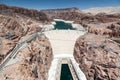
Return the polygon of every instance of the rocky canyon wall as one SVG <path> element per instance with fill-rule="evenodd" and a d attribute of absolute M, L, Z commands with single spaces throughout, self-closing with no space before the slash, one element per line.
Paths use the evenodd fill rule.
<path fill-rule="evenodd" d="M 77 40 L 75 44 L 74 53 L 74 57 L 78 63 L 80 67 L 85 74 L 88 80 L 119 80 L 120 78 L 120 62 L 119 64 L 120 60 L 120 45 L 114 43 L 110 41 L 106 38 L 102 36 L 93 34 L 88 33 L 90 34 L 87 34 L 83 36 L 78 39 Z"/>
<path fill-rule="evenodd" d="M 102 35 L 110 38 L 114 37 L 112 38 L 120 38 L 120 26 L 119 22 L 110 22 L 112 23 L 108 23 L 94 24 L 89 24 L 88 27 L 88 31 L 89 33 L 93 33 L 97 35 Z"/>
<path fill-rule="evenodd" d="M 53 58 L 52 49 L 48 39 L 44 36 L 40 36 L 38 37 L 29 43 L 27 43 L 27 47 L 26 47 L 18 52 L 17 56 L 16 56 L 15 60 L 18 60 L 18 62 L 7 67 L 0 73 L 0 80 L 3 80 L 3 78 L 6 78 L 6 80 L 47 80 L 48 78 L 48 73 L 51 63 L 51 62 Z M 5 75 L 3 76 L 2 74 L 3 74 Z"/>
<path fill-rule="evenodd" d="M 15 14 L 20 14 L 31 18 L 42 22 L 48 22 L 49 20 L 46 14 L 44 14 L 44 13 L 37 10 L 32 9 L 28 9 L 19 7 L 9 6 L 2 4 L 0 4 L 0 14 L 6 15 L 15 16 Z"/>
<path fill-rule="evenodd" d="M 39 23 L 36 22 L 31 20 L 30 18 L 24 18 L 20 16 L 18 18 L 18 14 L 17 17 L 14 17 L 2 15 L 0 13 L 0 38 L 2 45 L 1 43 L 2 49 L 2 51 L 0 53 L 0 63 L 4 58 L 14 47 L 17 43 L 17 42 L 21 40 L 22 37 L 29 36 L 33 33 L 34 33 L 40 28 Z M 29 23 L 31 24 L 28 24 Z"/>

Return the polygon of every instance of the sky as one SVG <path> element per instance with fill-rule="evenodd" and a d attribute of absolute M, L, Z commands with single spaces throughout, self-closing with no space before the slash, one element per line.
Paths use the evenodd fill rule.
<path fill-rule="evenodd" d="M 120 6 L 120 0 L 0 0 L 0 4 L 6 4 L 12 6 L 25 7 L 23 8 L 35 9 L 39 10 L 44 9 L 48 9 L 63 8 L 76 7 L 82 10 L 85 9 L 97 7 L 113 7 Z"/>

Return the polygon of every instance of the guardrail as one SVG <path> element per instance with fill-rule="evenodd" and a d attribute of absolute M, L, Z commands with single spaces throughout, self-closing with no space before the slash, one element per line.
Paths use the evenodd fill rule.
<path fill-rule="evenodd" d="M 110 39 L 107 39 L 110 41 L 118 45 L 120 45 L 120 43 L 117 42 Z"/>
<path fill-rule="evenodd" d="M 1 63 L 0 66 L 0 72 L 8 62 L 9 60 L 16 56 L 18 51 L 24 46 L 24 44 L 29 42 L 36 38 L 39 34 L 40 36 L 40 32 L 38 35 L 38 31 L 37 33 L 35 33 L 30 37 L 28 39 L 17 44 L 16 45 L 13 50 L 9 53 Z"/>

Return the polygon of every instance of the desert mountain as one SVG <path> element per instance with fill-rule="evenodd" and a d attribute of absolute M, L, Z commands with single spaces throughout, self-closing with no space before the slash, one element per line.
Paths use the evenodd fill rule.
<path fill-rule="evenodd" d="M 0 54 L 0 63 L 2 59 L 3 61 L 3 59 L 8 53 L 8 52 L 12 50 L 17 42 L 21 40 L 22 37 L 31 36 L 29 35 L 37 31 L 41 26 L 39 25 L 49 23 L 49 19 L 48 19 L 47 15 L 39 11 L 35 10 L 31 10 L 23 8 L 17 7 L 13 7 L 1 4 L 0 5 L 0 39 L 2 48 Z"/>
<path fill-rule="evenodd" d="M 116 43 L 109 41 L 110 38 L 111 40 L 120 42 L 120 14 L 115 14 L 120 12 L 120 8 L 113 8 L 95 9 L 86 10 L 82 11 L 77 8 L 54 9 L 41 10 L 41 11 L 17 7 L 13 7 L 1 4 L 0 5 L 0 62 L 4 59 L 15 46 L 19 41 L 24 40 L 29 37 L 34 33 L 39 30 L 40 30 L 41 24 L 47 24 L 51 22 L 55 19 L 60 19 L 74 21 L 74 23 L 80 24 L 84 27 L 87 27 L 88 33 L 79 38 L 76 42 L 74 52 L 74 56 L 80 67 L 85 74 L 88 79 L 89 80 L 119 80 L 120 64 L 119 66 L 120 58 L 120 46 Z M 4 72 L 9 80 L 13 80 L 15 75 L 17 76 L 16 80 L 22 79 L 25 80 L 36 80 L 38 79 L 43 80 L 47 80 L 48 72 L 51 62 L 53 58 L 52 49 L 49 42 L 48 38 L 44 37 L 38 37 L 34 40 L 27 44 L 27 47 L 23 49 L 18 53 L 17 58 L 21 59 L 21 63 L 6 68 Z M 95 15 L 91 14 L 93 11 Z M 14 69 L 18 69 L 16 71 L 12 70 Z M 21 75 L 16 75 L 16 74 L 20 74 Z M 22 74 L 24 73 L 25 75 Z M 1 73 L 0 76 L 2 75 Z"/>
<path fill-rule="evenodd" d="M 46 15 L 46 14 L 43 13 L 37 10 L 29 9 L 17 7 L 9 6 L 2 4 L 0 4 L 0 14 L 8 15 L 12 16 L 10 15 L 14 16 L 16 14 L 20 14 L 31 18 L 36 20 L 43 21 L 43 22 L 48 21 L 48 19 Z"/>
<path fill-rule="evenodd" d="M 49 23 L 49 19 L 45 13 L 35 10 L 28 9 L 17 7 L 13 7 L 1 4 L 0 5 L 0 64 L 4 59 L 15 47 L 15 45 L 19 42 L 25 41 L 27 39 L 35 33 L 41 29 L 41 25 L 43 24 L 47 24 Z M 48 76 L 48 71 L 50 67 L 52 59 L 53 58 L 51 46 L 47 37 L 43 36 L 39 36 L 33 40 L 29 43 L 27 43 L 27 46 L 19 52 L 18 53 L 16 57 L 16 59 L 22 60 L 20 62 L 20 64 L 16 64 L 8 67 L 5 69 L 4 70 L 5 75 L 7 75 L 6 78 L 8 80 L 21 80 L 19 79 L 26 80 L 47 80 Z M 0 72 L 0 80 L 3 80 L 2 74 Z M 15 75 L 18 74 L 20 75 Z M 41 45 L 42 44 L 44 45 Z"/>
<path fill-rule="evenodd" d="M 83 12 L 88 13 L 96 14 L 100 13 L 113 14 L 120 14 L 120 6 L 118 7 L 102 7 L 96 8 L 92 8 L 84 10 L 83 11 Z"/>
<path fill-rule="evenodd" d="M 79 8 L 73 8 L 75 7 L 71 8 L 59 9 L 53 9 L 41 10 L 41 12 L 45 13 L 51 20 L 56 19 L 61 19 L 75 21 L 73 22 L 81 24 L 96 23 L 105 23 L 109 22 L 118 21 L 120 17 L 120 15 L 118 14 L 106 14 L 101 12 L 98 14 L 94 15 L 89 13 L 85 13 L 85 12 L 80 10 Z"/>
<path fill-rule="evenodd" d="M 85 74 L 88 80 L 119 80 L 120 78 L 120 64 L 119 66 L 120 58 L 120 47 L 117 43 L 116 45 L 115 43 L 110 41 L 106 38 L 100 35 L 90 34 L 91 33 L 87 34 L 79 38 L 76 42 L 74 52 L 74 56 L 76 60 L 79 64 L 80 67 Z"/>

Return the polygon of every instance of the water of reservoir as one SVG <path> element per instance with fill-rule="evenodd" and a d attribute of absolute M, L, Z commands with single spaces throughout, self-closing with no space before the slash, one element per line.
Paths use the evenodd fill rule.
<path fill-rule="evenodd" d="M 73 80 L 70 70 L 68 64 L 62 64 L 61 73 L 60 80 Z"/>
<path fill-rule="evenodd" d="M 54 28 L 55 26 L 54 31 L 55 29 L 62 30 L 60 29 L 65 30 L 63 29 L 67 30 L 65 29 L 75 30 L 75 27 L 74 29 L 70 23 L 66 23 L 62 21 L 56 21 L 56 25 L 55 23 Z"/>

